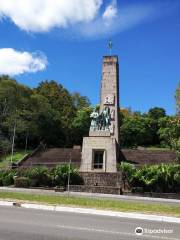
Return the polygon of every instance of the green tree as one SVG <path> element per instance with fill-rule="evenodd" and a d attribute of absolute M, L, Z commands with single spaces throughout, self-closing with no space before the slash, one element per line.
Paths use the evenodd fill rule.
<path fill-rule="evenodd" d="M 68 126 L 72 121 L 72 120 L 75 115 L 75 109 L 73 105 L 73 101 L 70 93 L 60 84 L 54 81 L 43 81 L 45 82 L 41 82 L 37 88 L 35 89 L 35 93 L 37 93 L 47 98 L 49 104 L 51 105 L 52 109 L 56 110 L 59 114 L 59 116 L 65 127 L 69 127 Z"/>
<path fill-rule="evenodd" d="M 150 123 L 150 128 L 152 139 L 152 145 L 160 145 L 160 140 L 158 132 L 159 128 L 159 119 L 160 119 L 166 116 L 166 112 L 165 109 L 157 107 L 154 107 L 149 110 L 147 115 L 145 115 L 149 118 L 150 122 L 149 125 Z"/>
<path fill-rule="evenodd" d="M 148 118 L 133 116 L 129 117 L 124 118 L 123 122 L 120 129 L 120 135 L 121 141 L 122 146 L 131 147 L 136 147 L 140 145 L 141 146 L 150 144 L 152 142 L 152 138 L 150 130 L 150 123 Z"/>
<path fill-rule="evenodd" d="M 93 110 L 93 108 L 91 107 L 85 107 L 77 111 L 76 116 L 73 121 L 72 124 L 72 129 L 73 143 L 77 145 L 81 145 L 84 136 L 88 136 L 90 125 L 90 114 Z"/>
<path fill-rule="evenodd" d="M 160 127 L 159 131 L 158 132 L 160 136 L 160 138 L 163 142 L 166 145 L 170 147 L 170 148 L 175 150 L 177 154 L 177 160 L 180 161 L 180 118 L 178 117 L 164 117 L 166 118 L 162 118 L 159 123 Z"/>
<path fill-rule="evenodd" d="M 23 118 L 23 113 L 27 107 L 30 95 L 31 95 L 32 91 L 27 87 L 23 85 L 19 84 L 14 80 L 6 76 L 1 76 L 0 79 L 0 122 L 1 134 L 6 140 L 3 144 L 6 145 L 5 142 L 7 142 L 11 141 L 15 137 L 14 134 L 15 133 L 19 134 L 20 137 L 22 133 L 23 133 L 26 127 L 24 126 L 26 125 Z"/>
<path fill-rule="evenodd" d="M 45 81 L 40 83 L 38 87 L 34 90 L 34 94 L 37 94 L 42 96 L 46 99 L 46 103 L 49 104 L 49 108 L 51 108 L 51 110 L 46 111 L 46 122 L 44 122 L 45 126 L 43 126 L 42 130 L 42 132 L 44 128 L 43 136 L 47 135 L 46 140 L 50 139 L 49 138 L 47 134 L 47 130 L 52 132 L 52 138 L 54 135 L 54 139 L 53 141 L 53 137 L 50 142 L 48 141 L 49 145 L 50 143 L 54 146 L 72 146 L 71 125 L 75 116 L 76 112 L 71 95 L 62 85 L 57 83 L 54 81 Z M 43 117 L 39 118 L 43 120 Z M 50 118 L 50 115 L 47 114 L 52 114 Z"/>
<path fill-rule="evenodd" d="M 176 112 L 179 117 L 180 113 L 180 82 L 178 86 L 179 87 L 177 87 L 175 95 L 176 103 Z"/>
<path fill-rule="evenodd" d="M 75 108 L 75 109 L 80 110 L 83 108 L 86 108 L 90 106 L 90 100 L 85 96 L 81 96 L 81 94 L 77 92 L 76 92 L 72 94 L 72 98 L 73 104 Z"/>
<path fill-rule="evenodd" d="M 166 116 L 166 112 L 165 109 L 157 107 L 153 107 L 155 108 L 151 108 L 148 112 L 148 116 L 152 119 L 157 120 Z"/>

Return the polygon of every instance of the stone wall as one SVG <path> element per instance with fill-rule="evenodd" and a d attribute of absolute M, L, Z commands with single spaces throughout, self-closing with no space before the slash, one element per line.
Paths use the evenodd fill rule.
<path fill-rule="evenodd" d="M 112 194 L 122 194 L 121 188 L 119 187 L 113 187 L 99 186 L 95 186 L 79 185 L 70 185 L 70 191 L 75 192 L 82 192 L 95 193 Z"/>
<path fill-rule="evenodd" d="M 120 187 L 122 183 L 122 176 L 121 172 L 113 173 L 104 173 L 106 172 L 99 173 L 85 172 L 81 172 L 81 175 L 84 181 L 84 184 L 88 186 L 97 186 L 116 187 Z"/>
<path fill-rule="evenodd" d="M 80 174 L 84 181 L 84 185 L 71 185 L 70 187 L 70 191 L 77 192 L 83 192 L 96 193 L 115 194 L 122 194 L 122 186 L 121 188 L 122 182 L 122 176 L 121 172 L 113 173 L 104 173 L 106 172 L 99 173 L 85 172 L 81 172 Z"/>

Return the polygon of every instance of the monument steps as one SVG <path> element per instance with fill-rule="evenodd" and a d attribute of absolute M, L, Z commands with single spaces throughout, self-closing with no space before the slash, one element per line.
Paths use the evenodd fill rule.
<path fill-rule="evenodd" d="M 81 149 L 67 148 L 50 148 L 44 149 L 40 148 L 37 152 L 37 150 L 32 154 L 27 157 L 23 161 L 19 162 L 19 166 L 21 167 L 25 167 L 43 165 L 50 167 L 60 164 L 69 164 L 70 154 L 72 163 L 73 164 L 78 168 L 80 167 L 81 161 Z M 120 154 L 120 161 L 126 161 L 140 166 L 141 165 L 145 165 L 145 164 L 149 165 L 165 163 L 164 164 L 172 163 L 176 163 L 175 159 L 176 155 L 174 151 L 166 150 L 149 150 L 125 149 L 121 149 Z"/>
<path fill-rule="evenodd" d="M 172 163 L 176 163 L 176 155 L 175 151 L 169 150 L 149 150 L 143 149 L 145 150 L 131 149 L 122 149 L 120 152 L 120 158 L 122 161 L 126 161 L 139 165 L 146 165 L 163 164 L 161 163 L 167 164 Z"/>

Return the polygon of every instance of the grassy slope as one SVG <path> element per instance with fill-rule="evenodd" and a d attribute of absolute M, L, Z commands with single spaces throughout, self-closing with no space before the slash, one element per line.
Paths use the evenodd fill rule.
<path fill-rule="evenodd" d="M 2 157 L 2 159 L 0 159 L 0 168 L 5 168 L 9 166 L 11 162 L 11 154 L 9 154 L 5 157 Z M 19 151 L 14 153 L 12 161 L 14 162 L 18 162 L 19 161 L 26 155 L 24 151 Z M 32 151 L 28 151 L 27 154 L 31 152 Z"/>
<path fill-rule="evenodd" d="M 150 146 L 152 147 L 147 147 L 146 150 L 159 151 L 169 151 L 172 149 L 168 148 L 162 148 L 154 146 Z"/>
<path fill-rule="evenodd" d="M 0 199 L 16 200 L 21 201 L 26 201 L 40 203 L 44 204 L 59 205 L 86 207 L 91 208 L 102 209 L 118 211 L 131 212 L 137 212 L 155 214 L 168 215 L 173 216 L 180 217 L 180 205 L 174 205 L 150 203 L 145 204 L 145 203 L 130 202 L 126 201 L 109 200 L 97 199 L 93 199 L 77 197 L 54 196 L 45 195 L 41 195 L 25 193 L 4 192 L 0 192 Z"/>

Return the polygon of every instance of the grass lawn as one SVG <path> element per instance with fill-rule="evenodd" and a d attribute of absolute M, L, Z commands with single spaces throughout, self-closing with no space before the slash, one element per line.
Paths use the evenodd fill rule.
<path fill-rule="evenodd" d="M 180 217 L 180 205 L 171 205 L 160 203 L 162 204 L 150 203 L 141 203 L 125 201 L 110 200 L 83 198 L 85 197 L 74 197 L 45 195 L 41 195 L 26 193 L 4 192 L 0 192 L 0 200 L 12 200 L 24 202 L 28 202 L 45 204 L 58 205 L 62 205 L 78 207 L 83 207 L 99 209 L 119 211 L 128 212 L 136 212 L 152 214 L 156 214 L 167 215 L 171 216 Z"/>
<path fill-rule="evenodd" d="M 31 153 L 33 151 L 27 151 L 27 153 L 25 154 L 25 152 L 23 151 L 19 151 L 14 153 L 12 161 L 15 163 L 16 162 L 20 161 L 25 155 Z M 0 168 L 5 168 L 9 166 L 11 162 L 11 154 L 9 154 L 5 157 L 2 157 L 0 160 Z"/>
<path fill-rule="evenodd" d="M 158 151 L 156 150 L 161 151 L 169 151 L 172 149 L 168 148 L 162 148 L 154 146 L 150 146 L 152 147 L 146 147 L 146 150 Z"/>

